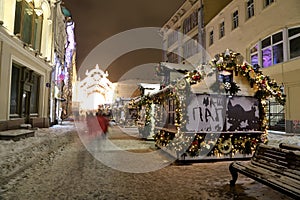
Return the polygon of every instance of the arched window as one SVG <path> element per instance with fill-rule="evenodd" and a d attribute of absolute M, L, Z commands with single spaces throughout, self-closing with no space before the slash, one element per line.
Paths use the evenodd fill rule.
<path fill-rule="evenodd" d="M 42 30 L 43 18 L 43 12 L 41 9 L 37 8 L 34 7 L 34 3 L 30 0 L 17 0 L 16 5 L 15 17 L 14 30 L 14 34 L 18 36 L 22 41 L 30 46 L 34 49 L 40 51 L 41 39 Z"/>

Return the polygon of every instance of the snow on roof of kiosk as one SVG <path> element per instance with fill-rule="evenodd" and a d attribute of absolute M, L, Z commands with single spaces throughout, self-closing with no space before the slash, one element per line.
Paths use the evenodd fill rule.
<path fill-rule="evenodd" d="M 169 68 L 167 69 L 177 70 L 186 71 L 190 71 L 196 69 L 196 66 L 195 66 L 191 64 L 181 64 L 175 63 L 161 62 L 160 65 Z"/>
<path fill-rule="evenodd" d="M 160 90 L 160 84 L 143 83 L 142 83 L 138 84 L 145 89 L 144 94 L 144 95 L 151 94 L 155 92 Z"/>

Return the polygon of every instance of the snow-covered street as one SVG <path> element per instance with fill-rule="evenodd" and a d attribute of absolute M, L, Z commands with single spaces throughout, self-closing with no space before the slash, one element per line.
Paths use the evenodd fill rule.
<path fill-rule="evenodd" d="M 234 189 L 229 186 L 230 174 L 228 168 L 231 161 L 185 164 L 172 164 L 157 170 L 145 173 L 127 173 L 113 169 L 96 159 L 87 149 L 82 139 L 77 134 L 78 127 L 75 127 L 73 123 L 65 123 L 46 129 L 40 129 L 36 131 L 35 137 L 30 137 L 16 142 L 10 141 L 0 141 L 0 165 L 1 169 L 0 176 L 0 199 L 252 199 L 291 199 L 286 196 L 242 175 L 241 174 Z M 154 152 L 155 147 L 152 141 L 137 140 L 133 138 L 135 129 L 128 129 L 129 136 L 125 134 L 116 126 L 110 129 L 109 136 L 113 142 L 124 150 L 140 153 Z M 295 135 L 289 136 L 278 134 L 269 134 L 269 144 L 275 146 L 282 142 L 294 144 L 299 144 L 299 136 Z M 137 164 L 142 167 L 151 164 L 146 161 Z"/>

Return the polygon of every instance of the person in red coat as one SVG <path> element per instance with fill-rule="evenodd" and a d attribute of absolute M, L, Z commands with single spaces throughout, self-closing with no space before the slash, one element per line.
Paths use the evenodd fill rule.
<path fill-rule="evenodd" d="M 97 113 L 97 119 L 101 129 L 101 131 L 104 137 L 105 137 L 108 131 L 109 121 L 104 114 L 100 111 L 98 112 Z"/>

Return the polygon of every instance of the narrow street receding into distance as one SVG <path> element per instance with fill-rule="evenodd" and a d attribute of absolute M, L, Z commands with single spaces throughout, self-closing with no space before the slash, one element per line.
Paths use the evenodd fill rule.
<path fill-rule="evenodd" d="M 45 157 L 41 160 L 33 164 L 28 168 L 11 178 L 8 183 L 2 186 L 0 199 L 225 199 L 275 199 L 289 199 L 289 198 L 267 187 L 241 175 L 239 178 L 235 189 L 229 187 L 229 182 L 231 176 L 228 170 L 229 165 L 232 161 L 203 163 L 183 164 L 172 164 L 158 170 L 146 173 L 128 173 L 115 170 L 105 165 L 93 157 L 91 153 L 87 150 L 78 136 L 75 125 L 71 129 L 73 138 L 69 143 L 64 145 L 59 151 L 55 151 L 55 155 Z M 126 144 L 133 144 L 132 148 L 128 147 L 129 151 L 137 153 L 144 153 L 156 150 L 153 141 L 147 141 L 136 138 L 122 132 L 118 125 L 110 128 L 108 138 L 120 146 Z M 63 125 L 55 129 L 56 132 L 61 132 L 65 127 Z M 139 163 L 142 166 L 149 165 L 151 161 Z M 161 154 L 162 159 L 167 156 Z"/>

